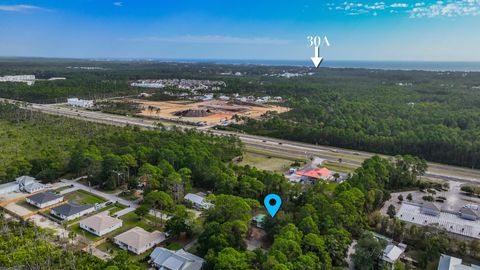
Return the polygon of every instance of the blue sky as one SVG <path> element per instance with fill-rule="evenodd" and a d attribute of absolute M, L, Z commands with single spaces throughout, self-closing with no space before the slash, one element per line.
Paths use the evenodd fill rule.
<path fill-rule="evenodd" d="M 293 59 L 297 60 L 306 59 L 313 55 L 313 48 L 307 47 L 306 35 L 326 35 L 332 46 L 321 48 L 321 55 L 331 60 L 401 60 L 446 61 L 480 61 L 480 0 L 408 0 L 380 1 L 358 0 L 343 1 L 333 0 L 301 1 L 243 1 L 143 0 L 59 0 L 55 1 L 15 0 L 0 0 L 0 56 L 83 57 L 202 59 Z"/>

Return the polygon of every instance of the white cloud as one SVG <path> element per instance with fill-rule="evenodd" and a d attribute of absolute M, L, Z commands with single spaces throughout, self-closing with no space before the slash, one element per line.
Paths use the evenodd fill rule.
<path fill-rule="evenodd" d="M 280 45 L 287 44 L 291 41 L 283 39 L 278 39 L 267 37 L 237 37 L 231 36 L 209 35 L 198 36 L 190 35 L 182 35 L 184 36 L 166 37 L 158 37 L 154 36 L 138 38 L 126 39 L 130 41 L 143 42 L 164 42 L 187 43 L 201 43 L 208 44 L 212 43 L 221 44 L 241 44 L 264 45 Z"/>
<path fill-rule="evenodd" d="M 411 18 L 420 18 L 425 17 L 429 18 L 438 17 L 446 17 L 469 16 L 475 16 L 480 15 L 480 0 L 458 0 L 456 1 L 450 0 L 446 1 L 438 1 L 434 3 L 425 5 L 417 6 L 409 11 Z"/>
<path fill-rule="evenodd" d="M 390 5 L 390 7 L 395 8 L 407 8 L 408 6 L 408 4 L 404 3 L 394 3 Z"/>
<path fill-rule="evenodd" d="M 113 5 L 117 7 L 122 7 L 123 6 L 123 2 L 117 1 L 119 2 L 114 2 Z"/>
<path fill-rule="evenodd" d="M 13 12 L 25 13 L 37 11 L 46 11 L 48 10 L 37 6 L 20 4 L 18 5 L 0 5 L 0 11 Z"/>
<path fill-rule="evenodd" d="M 331 3 L 327 4 L 330 10 L 342 11 L 347 15 L 356 15 L 367 14 L 365 15 L 375 16 L 387 13 L 394 14 L 408 14 L 412 18 L 419 18 L 426 17 L 430 18 L 435 17 L 475 16 L 480 15 L 480 0 L 433 0 L 421 2 L 415 2 L 411 3 L 407 2 L 390 2 L 386 5 L 384 1 L 376 2 L 369 0 L 352 0 L 339 3 Z"/>

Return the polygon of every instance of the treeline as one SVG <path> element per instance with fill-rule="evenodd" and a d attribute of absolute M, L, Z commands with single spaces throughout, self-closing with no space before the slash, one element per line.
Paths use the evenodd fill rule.
<path fill-rule="evenodd" d="M 225 163 L 242 154 L 242 145 L 236 136 L 217 136 L 192 130 L 184 131 L 178 129 L 142 131 L 136 127 L 116 127 L 43 114 L 21 109 L 12 104 L 1 104 L 0 109 L 0 123 L 7 131 L 1 138 L 6 138 L 2 142 L 6 151 L 2 153 L 2 163 L 0 163 L 0 178 L 8 181 L 25 174 L 35 176 L 44 181 L 52 181 L 67 173 L 79 176 L 89 176 L 92 182 L 106 189 L 114 189 L 121 185 L 136 181 L 138 172 L 146 173 L 150 170 L 155 172 L 150 183 L 153 188 L 164 177 L 176 177 L 175 173 L 190 170 L 193 184 L 213 188 L 221 179 L 227 170 Z"/>
<path fill-rule="evenodd" d="M 261 84 L 256 83 L 245 88 L 249 89 L 257 87 L 261 93 L 283 96 L 287 101 L 285 105 L 293 109 L 289 112 L 263 120 L 249 120 L 243 125 L 237 125 L 233 127 L 250 133 L 316 144 L 327 145 L 394 155 L 401 154 L 411 154 L 432 161 L 469 167 L 480 168 L 480 161 L 478 157 L 480 153 L 480 111 L 478 107 L 480 100 L 476 86 L 480 85 L 480 73 L 401 71 L 331 70 L 325 69 L 318 75 L 299 79 L 283 80 L 279 79 Z"/>

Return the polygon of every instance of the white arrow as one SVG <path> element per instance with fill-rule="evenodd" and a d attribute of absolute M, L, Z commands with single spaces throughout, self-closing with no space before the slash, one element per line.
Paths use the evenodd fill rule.
<path fill-rule="evenodd" d="M 313 62 L 316 68 L 318 68 L 321 63 L 323 60 L 323 58 L 321 57 L 319 57 L 319 53 L 320 49 L 317 45 L 315 48 L 315 57 L 311 57 L 311 59 Z"/>

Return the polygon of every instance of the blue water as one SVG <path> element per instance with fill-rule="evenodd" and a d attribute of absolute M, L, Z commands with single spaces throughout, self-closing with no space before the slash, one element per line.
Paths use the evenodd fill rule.
<path fill-rule="evenodd" d="M 464 72 L 475 71 L 480 71 L 480 62 L 454 62 L 440 61 L 438 62 L 432 61 L 364 61 L 330 60 L 326 59 L 322 62 L 321 67 L 338 68 L 360 68 L 373 69 L 396 70 L 414 70 L 437 71 L 460 71 Z M 251 60 L 209 60 L 195 59 L 191 60 L 181 59 L 173 59 L 169 61 L 179 62 L 210 63 L 223 64 L 246 65 L 284 66 L 314 66 L 310 60 Z"/>

